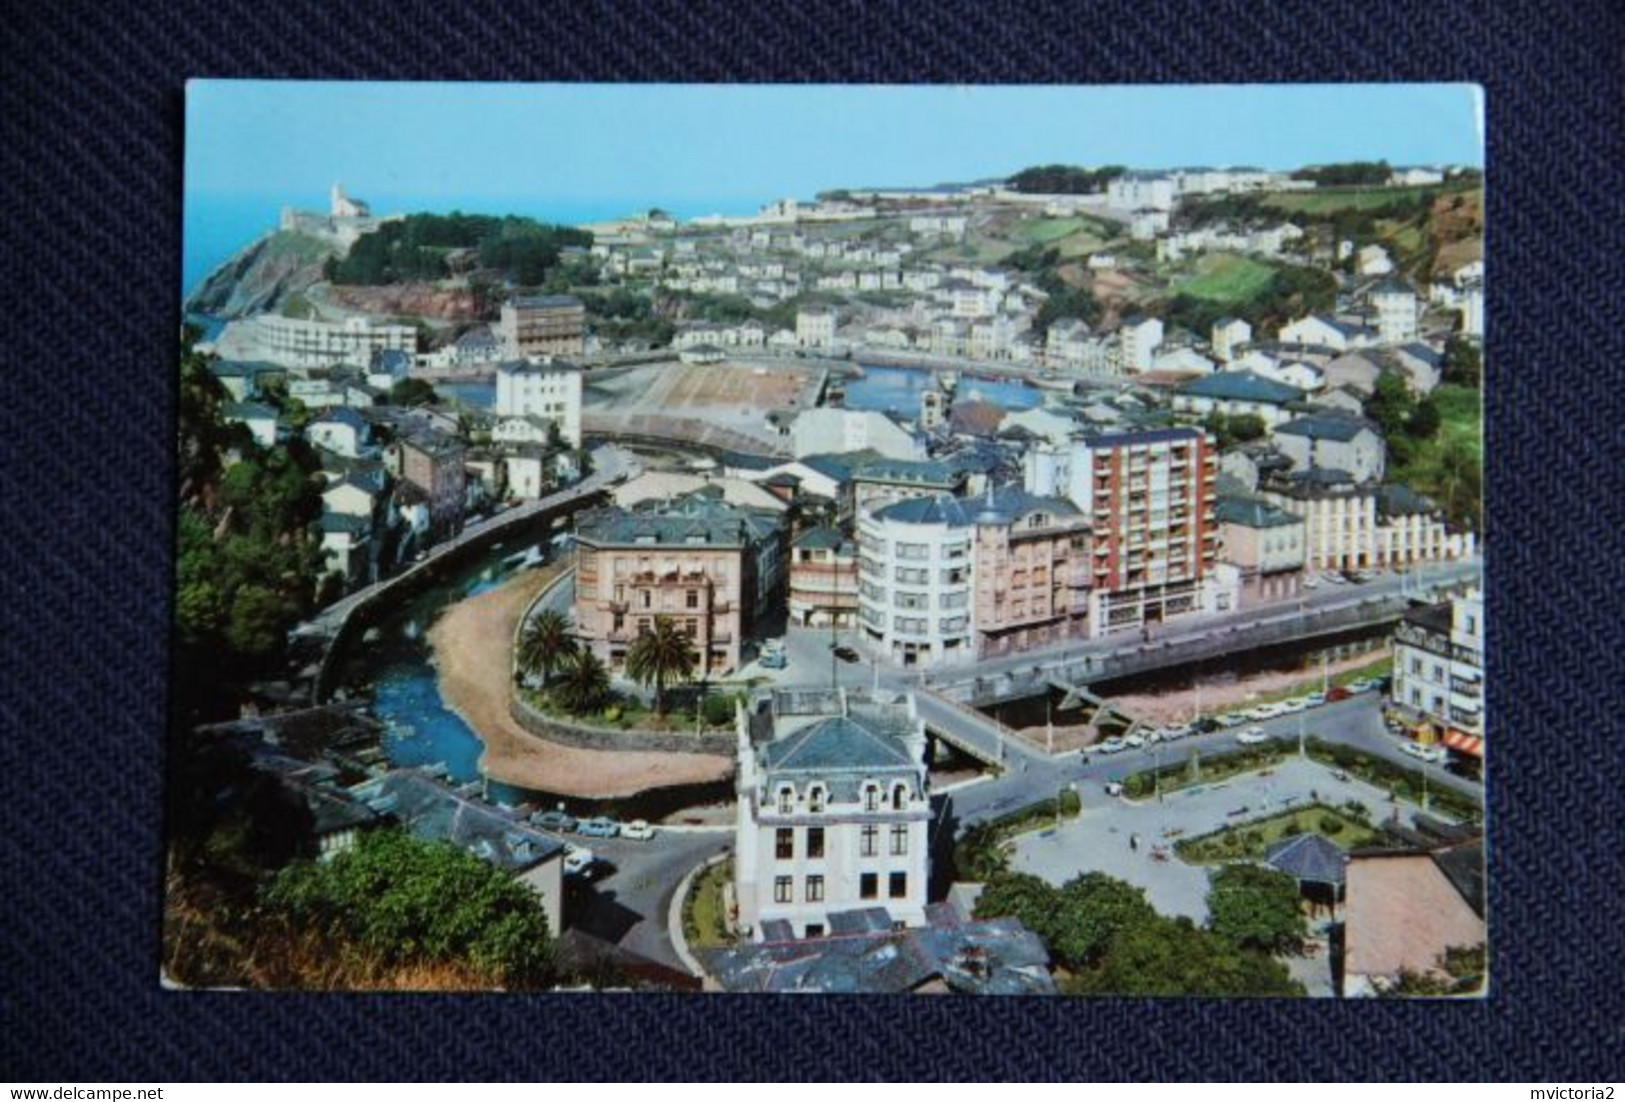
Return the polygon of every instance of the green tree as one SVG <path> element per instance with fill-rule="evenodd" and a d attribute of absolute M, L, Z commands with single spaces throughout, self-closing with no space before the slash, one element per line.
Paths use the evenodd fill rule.
<path fill-rule="evenodd" d="M 609 673 L 600 659 L 588 648 L 577 648 L 563 661 L 559 671 L 559 679 L 551 689 L 552 698 L 574 715 L 586 714 L 601 709 L 610 697 L 611 683 Z"/>
<path fill-rule="evenodd" d="M 1406 423 L 1406 431 L 1411 437 L 1421 440 L 1432 439 L 1438 432 L 1443 422 L 1436 402 L 1430 397 L 1426 397 L 1416 402 L 1412 412 Z"/>
<path fill-rule="evenodd" d="M 1142 889 L 1100 872 L 1089 872 L 1068 882 L 1060 891 L 1059 905 L 1051 935 L 1046 938 L 1055 957 L 1069 968 L 1075 970 L 1097 964 L 1118 934 L 1134 926 L 1155 920 L 1156 916 Z"/>
<path fill-rule="evenodd" d="M 518 648 L 518 665 L 523 675 L 540 676 L 545 687 L 554 672 L 568 662 L 576 648 L 569 621 L 562 613 L 552 609 L 545 609 L 532 616 L 521 635 Z"/>
<path fill-rule="evenodd" d="M 1481 385 L 1482 373 L 1482 353 L 1477 343 L 1456 333 L 1450 337 L 1445 346 L 1441 381 L 1476 388 Z"/>
<path fill-rule="evenodd" d="M 1469 440 L 1458 437 L 1449 437 L 1443 445 L 1438 460 L 1438 475 L 1440 502 L 1449 517 L 1475 530 L 1480 528 L 1482 523 L 1482 465 L 1480 456 Z"/>
<path fill-rule="evenodd" d="M 1209 925 L 1214 933 L 1245 947 L 1274 952 L 1298 947 L 1308 930 L 1299 903 L 1299 890 L 1296 880 L 1288 874 L 1259 865 L 1237 864 L 1224 866 L 1212 874 L 1208 897 Z"/>
<path fill-rule="evenodd" d="M 1006 872 L 989 878 L 976 902 L 974 912 L 976 918 L 1014 917 L 1050 944 L 1054 935 L 1060 900 L 1059 890 L 1039 877 L 1025 873 Z"/>
<path fill-rule="evenodd" d="M 431 404 L 437 400 L 436 392 L 431 384 L 421 379 L 405 378 L 394 383 L 391 387 L 388 398 L 390 405 L 416 407 Z"/>
<path fill-rule="evenodd" d="M 1414 402 L 1405 378 L 1402 374 L 1388 369 L 1379 374 L 1372 396 L 1366 402 L 1366 415 L 1379 425 L 1385 437 L 1392 439 L 1404 434 L 1414 409 Z"/>
<path fill-rule="evenodd" d="M 392 965 L 456 963 L 469 965 L 496 983 L 515 988 L 550 987 L 555 976 L 547 914 L 538 895 L 502 870 L 448 844 L 421 841 L 401 831 L 383 830 L 366 833 L 355 848 L 326 862 L 298 862 L 281 871 L 262 896 L 268 918 L 305 930 L 315 929 L 340 944 L 349 943 Z"/>
<path fill-rule="evenodd" d="M 691 639 L 677 627 L 675 621 L 665 616 L 657 616 L 651 629 L 640 634 L 628 651 L 626 659 L 626 673 L 645 687 L 654 685 L 657 716 L 665 717 L 665 691 L 668 684 L 684 682 L 691 678 L 698 659 Z"/>
<path fill-rule="evenodd" d="M 1123 929 L 1114 937 L 1098 966 L 1079 973 L 1063 987 L 1068 994 L 1149 997 L 1184 996 L 1230 997 L 1239 996 L 1301 996 L 1305 993 L 1283 965 L 1260 952 L 1244 949 L 1195 925 L 1187 918 L 1171 919 L 1159 916 Z"/>

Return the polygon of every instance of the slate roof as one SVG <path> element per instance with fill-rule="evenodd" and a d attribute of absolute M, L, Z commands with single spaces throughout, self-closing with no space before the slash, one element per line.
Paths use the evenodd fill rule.
<path fill-rule="evenodd" d="M 930 498 L 914 498 L 893 503 L 877 511 L 874 515 L 877 519 L 907 524 L 938 524 L 963 527 L 972 523 L 972 514 L 961 501 L 945 494 Z"/>
<path fill-rule="evenodd" d="M 821 526 L 808 530 L 795 540 L 793 546 L 800 548 L 835 550 L 847 545 L 848 541 L 838 530 L 827 526 Z"/>
<path fill-rule="evenodd" d="M 1203 376 L 1181 386 L 1179 392 L 1186 395 L 1227 400 L 1248 401 L 1281 404 L 1300 400 L 1305 396 L 1302 390 L 1262 376 L 1250 371 L 1229 371 Z"/>
<path fill-rule="evenodd" d="M 1233 523 L 1246 527 L 1259 529 L 1290 526 L 1301 523 L 1301 519 L 1262 500 L 1248 496 L 1220 496 L 1215 507 L 1215 517 L 1221 523 Z"/>
<path fill-rule="evenodd" d="M 277 411 L 270 406 L 258 403 L 227 403 L 222 408 L 222 416 L 229 420 L 274 420 L 277 416 Z"/>
<path fill-rule="evenodd" d="M 1369 294 L 1374 295 L 1401 294 L 1414 295 L 1414 290 L 1402 280 L 1391 275 L 1375 283 L 1369 290 Z"/>
<path fill-rule="evenodd" d="M 517 309 L 560 308 L 582 306 L 582 301 L 574 295 L 560 295 L 522 296 L 516 296 L 508 301 Z"/>
<path fill-rule="evenodd" d="M 341 533 L 357 536 L 369 533 L 373 527 L 370 518 L 327 512 L 321 516 L 320 527 L 323 533 Z"/>
<path fill-rule="evenodd" d="M 1127 446 L 1185 441 L 1192 441 L 1200 438 L 1204 434 L 1195 429 L 1184 427 L 1085 434 L 1084 440 L 1092 446 Z"/>
<path fill-rule="evenodd" d="M 340 406 L 327 409 L 314 419 L 313 423 L 339 424 L 352 429 L 358 433 L 364 433 L 369 427 L 368 421 L 353 409 L 346 406 Z"/>
<path fill-rule="evenodd" d="M 1405 621 L 1436 635 L 1448 636 L 1452 628 L 1452 608 L 1449 601 L 1415 607 L 1402 614 Z"/>
<path fill-rule="evenodd" d="M 545 375 L 563 372 L 578 372 L 582 369 L 576 364 L 560 360 L 554 360 L 544 363 L 536 363 L 526 360 L 510 360 L 497 364 L 498 373 L 521 376 L 526 375 Z"/>
<path fill-rule="evenodd" d="M 1397 351 L 1432 367 L 1440 367 L 1443 363 L 1444 355 L 1425 344 L 1417 342 L 1403 345 Z"/>
<path fill-rule="evenodd" d="M 1377 508 L 1380 515 L 1386 517 L 1421 515 L 1432 515 L 1438 512 L 1438 507 L 1432 500 L 1403 485 L 1396 485 L 1383 486 L 1378 492 Z"/>
<path fill-rule="evenodd" d="M 583 513 L 577 530 L 578 539 L 597 545 L 624 545 L 641 544 L 734 547 L 764 541 L 779 528 L 779 517 L 770 509 L 729 503 L 720 498 L 721 487 L 705 487 L 667 502 L 652 499 L 631 508 L 609 506 Z M 705 493 L 707 489 L 717 490 L 715 494 Z"/>
<path fill-rule="evenodd" d="M 913 771 L 919 764 L 899 740 L 846 717 L 835 716 L 824 719 L 776 740 L 762 748 L 761 758 L 764 769 L 774 774 L 789 771 L 825 774 L 833 772 Z"/>
<path fill-rule="evenodd" d="M 1034 512 L 1043 511 L 1058 517 L 1073 517 L 1081 515 L 1080 511 L 1071 501 L 1058 497 L 1049 497 L 1032 494 L 1016 483 L 1006 483 L 979 495 L 974 495 L 961 499 L 962 505 L 972 512 L 977 523 L 1008 524 Z"/>
<path fill-rule="evenodd" d="M 1343 849 L 1323 836 L 1311 833 L 1283 839 L 1269 845 L 1265 851 L 1265 860 L 1268 865 L 1291 876 L 1300 881 L 1341 886 L 1344 882 L 1348 855 Z"/>
<path fill-rule="evenodd" d="M 856 933 L 805 940 L 779 939 L 724 951 L 713 956 L 710 967 L 726 990 L 767 992 L 876 993 L 898 994 L 914 991 L 939 979 L 951 991 L 968 994 L 1052 994 L 1056 990 L 1048 970 L 1048 953 L 1041 939 L 1013 917 L 963 924 L 938 920 L 925 927 L 897 932 Z M 765 932 L 785 933 L 777 924 L 763 923 Z M 848 922 L 838 913 L 829 916 L 831 924 Z M 869 918 L 855 920 L 867 927 Z"/>
<path fill-rule="evenodd" d="M 797 462 L 821 474 L 838 482 L 845 482 L 850 480 L 857 469 L 870 461 L 880 458 L 880 454 L 872 449 L 864 449 L 859 451 L 840 453 L 822 453 L 800 458 Z"/>
<path fill-rule="evenodd" d="M 853 471 L 854 480 L 902 482 L 917 485 L 952 486 L 956 481 L 951 470 L 941 463 L 927 460 L 901 460 L 884 458 L 864 463 Z"/>
<path fill-rule="evenodd" d="M 511 873 L 521 873 L 563 852 L 564 844 L 494 808 L 460 796 L 423 773 L 399 769 L 355 789 L 373 811 L 393 817 L 418 838 L 448 842 Z"/>
<path fill-rule="evenodd" d="M 1363 431 L 1370 431 L 1380 436 L 1380 430 L 1371 422 L 1362 417 L 1340 412 L 1316 412 L 1299 417 L 1278 426 L 1272 431 L 1277 434 L 1284 434 L 1342 442 L 1352 441 Z"/>

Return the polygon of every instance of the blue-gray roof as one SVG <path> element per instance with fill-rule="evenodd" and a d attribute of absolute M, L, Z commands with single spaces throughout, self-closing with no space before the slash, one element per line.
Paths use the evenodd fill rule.
<path fill-rule="evenodd" d="M 1053 994 L 1056 990 L 1048 969 L 1049 954 L 1041 939 L 1015 918 L 1000 918 L 963 924 L 938 920 L 925 927 L 897 932 L 869 932 L 875 920 L 865 913 L 850 921 L 840 911 L 827 916 L 832 928 L 856 926 L 858 931 L 830 937 L 799 940 L 787 939 L 788 923 L 763 922 L 763 933 L 773 940 L 715 953 L 708 963 L 726 991 L 906 994 L 938 979 L 952 990 L 969 994 Z"/>
<path fill-rule="evenodd" d="M 1191 441 L 1201 438 L 1204 434 L 1199 430 L 1188 427 L 1167 428 L 1085 434 L 1084 438 L 1088 445 L 1110 447 L 1144 445 L 1182 441 Z"/>
<path fill-rule="evenodd" d="M 836 529 L 826 526 L 819 526 L 805 532 L 795 540 L 793 546 L 800 548 L 821 549 L 838 549 L 848 545 L 849 541 Z"/>
<path fill-rule="evenodd" d="M 277 411 L 272 407 L 258 403 L 227 403 L 221 407 L 222 416 L 229 420 L 263 420 L 270 419 L 274 420 L 277 416 Z"/>
<path fill-rule="evenodd" d="M 1301 400 L 1305 395 L 1301 389 L 1244 370 L 1220 372 L 1200 377 L 1179 387 L 1181 394 L 1225 400 L 1261 402 L 1279 404 Z"/>
<path fill-rule="evenodd" d="M 1438 507 L 1435 502 L 1406 486 L 1397 484 L 1382 487 L 1379 491 L 1377 503 L 1379 514 L 1385 517 L 1419 515 L 1431 515 L 1438 512 Z"/>
<path fill-rule="evenodd" d="M 1438 367 L 1442 365 L 1444 359 L 1443 354 L 1422 343 L 1409 343 L 1401 347 L 1399 351 L 1415 359 L 1434 367 Z"/>
<path fill-rule="evenodd" d="M 913 771 L 919 764 L 901 740 L 846 717 L 837 716 L 821 720 L 766 745 L 760 754 L 764 768 L 773 773 L 793 771 L 817 773 L 823 775 L 836 772 Z"/>
<path fill-rule="evenodd" d="M 1303 415 L 1276 427 L 1273 433 L 1301 436 L 1313 439 L 1322 439 L 1340 442 L 1351 442 L 1361 431 L 1369 431 L 1380 436 L 1380 430 L 1372 422 L 1348 412 L 1328 411 Z"/>
<path fill-rule="evenodd" d="M 509 304 L 521 309 L 550 308 L 562 308 L 582 306 L 582 300 L 572 295 L 556 294 L 558 295 L 540 295 L 516 296 L 509 300 Z"/>
<path fill-rule="evenodd" d="M 652 499 L 631 508 L 608 506 L 583 513 L 578 523 L 577 539 L 592 545 L 656 544 L 654 545 L 740 547 L 765 541 L 779 528 L 781 518 L 770 509 L 729 503 L 720 498 L 720 487 L 704 487 L 668 502 Z"/>
<path fill-rule="evenodd" d="M 874 515 L 877 519 L 907 524 L 938 524 L 952 526 L 968 526 L 972 521 L 972 514 L 960 500 L 943 494 L 935 497 L 908 499 L 893 503 L 877 511 Z"/>
<path fill-rule="evenodd" d="M 1251 528 L 1261 528 L 1283 527 L 1301 523 L 1301 519 L 1267 502 L 1249 496 L 1240 495 L 1236 496 L 1220 496 L 1215 507 L 1215 519 L 1221 523 L 1232 523 Z"/>
<path fill-rule="evenodd" d="M 1018 484 L 1007 483 L 982 494 L 962 498 L 962 505 L 973 514 L 974 520 L 979 523 L 1008 524 L 1036 512 L 1043 512 L 1058 517 L 1070 517 L 1082 515 L 1076 506 L 1066 499 L 1031 494 Z"/>
<path fill-rule="evenodd" d="M 1345 851 L 1322 835 L 1310 833 L 1283 839 L 1267 846 L 1264 859 L 1268 865 L 1300 881 L 1336 885 L 1344 884 L 1348 856 Z"/>
<path fill-rule="evenodd" d="M 884 481 L 901 482 L 919 485 L 951 486 L 957 481 L 952 471 L 942 463 L 928 460 L 904 460 L 883 458 L 864 463 L 853 472 L 854 479 L 868 481 Z"/>
<path fill-rule="evenodd" d="M 328 408 L 315 418 L 313 423 L 340 424 L 350 428 L 359 433 L 365 432 L 368 428 L 368 422 L 353 408 L 346 406 Z"/>
<path fill-rule="evenodd" d="M 424 840 L 447 842 L 509 872 L 522 873 L 563 851 L 564 844 L 492 807 L 464 798 L 422 773 L 399 769 L 356 789 L 374 811 L 392 817 L 413 834 Z"/>

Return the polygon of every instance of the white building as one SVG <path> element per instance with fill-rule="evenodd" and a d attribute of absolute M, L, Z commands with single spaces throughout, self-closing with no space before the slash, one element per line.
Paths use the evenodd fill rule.
<path fill-rule="evenodd" d="M 1369 300 L 1376 313 L 1377 329 L 1380 342 L 1389 345 L 1400 345 L 1417 340 L 1418 331 L 1419 305 L 1415 292 L 1398 278 L 1388 278 L 1376 285 L 1369 293 Z"/>
<path fill-rule="evenodd" d="M 830 914 L 864 908 L 883 908 L 893 923 L 924 926 L 929 863 L 930 804 L 925 731 L 911 696 L 883 703 L 855 690 L 779 689 L 737 710 L 737 807 L 734 886 L 740 927 L 755 941 L 819 937 L 831 932 Z"/>
<path fill-rule="evenodd" d="M 884 457 L 894 459 L 924 459 L 926 454 L 923 439 L 886 414 L 874 411 L 822 407 L 801 411 L 791 426 L 792 447 L 796 457 L 873 449 Z"/>
<path fill-rule="evenodd" d="M 799 347 L 809 348 L 828 349 L 833 347 L 837 322 L 836 311 L 830 307 L 811 307 L 798 310 L 796 317 L 796 340 Z"/>
<path fill-rule="evenodd" d="M 1252 326 L 1242 318 L 1224 317 L 1217 320 L 1213 325 L 1211 333 L 1211 343 L 1215 355 L 1222 363 L 1228 363 L 1238 354 L 1241 346 L 1246 344 L 1252 340 Z"/>
<path fill-rule="evenodd" d="M 858 517 L 859 573 L 859 622 L 867 641 L 890 661 L 901 666 L 927 666 L 974 659 L 975 651 L 971 627 L 972 601 L 972 520 L 960 501 L 945 494 L 935 498 L 915 498 L 894 503 Z"/>
<path fill-rule="evenodd" d="M 1484 672 L 1483 653 L 1484 634 L 1482 594 L 1475 588 L 1462 597 L 1439 604 L 1415 608 L 1405 614 L 1393 639 L 1394 662 L 1391 695 L 1394 703 L 1426 717 L 1434 727 L 1434 733 L 1453 749 L 1482 757 Z"/>
<path fill-rule="evenodd" d="M 413 326 L 375 324 L 365 317 L 353 317 L 337 322 L 300 319 L 270 314 L 262 314 L 230 322 L 215 341 L 214 349 L 223 359 L 260 360 L 291 367 L 327 367 L 342 363 L 369 366 L 376 351 L 394 349 L 414 354 L 417 346 L 417 331 Z"/>
<path fill-rule="evenodd" d="M 1362 275 L 1388 275 L 1394 271 L 1393 263 L 1386 249 L 1376 244 L 1370 244 L 1360 249 L 1356 258 L 1357 271 Z"/>
<path fill-rule="evenodd" d="M 255 443 L 262 447 L 269 448 L 275 446 L 278 434 L 277 411 L 269 406 L 257 403 L 228 403 L 222 406 L 221 415 L 225 422 L 245 425 Z"/>
<path fill-rule="evenodd" d="M 1164 334 L 1163 322 L 1156 318 L 1129 318 L 1124 321 L 1118 332 L 1119 345 L 1122 365 L 1125 370 L 1144 372 L 1154 369 L 1156 353 L 1162 342 Z"/>
<path fill-rule="evenodd" d="M 1125 174 L 1110 181 L 1106 187 L 1109 206 L 1122 210 L 1135 211 L 1148 210 L 1167 212 L 1172 210 L 1178 198 L 1178 185 L 1172 177 Z"/>
<path fill-rule="evenodd" d="M 519 360 L 501 363 L 497 368 L 494 412 L 500 417 L 542 417 L 558 425 L 561 438 L 573 448 L 581 447 L 582 372 L 578 366 L 560 361 L 540 364 Z"/>

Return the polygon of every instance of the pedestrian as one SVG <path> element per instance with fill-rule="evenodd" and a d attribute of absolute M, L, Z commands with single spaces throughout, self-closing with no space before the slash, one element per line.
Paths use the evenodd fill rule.
<path fill-rule="evenodd" d="M 1138 833 L 1132 833 L 1130 837 L 1130 850 L 1137 853 L 1139 841 Z"/>

